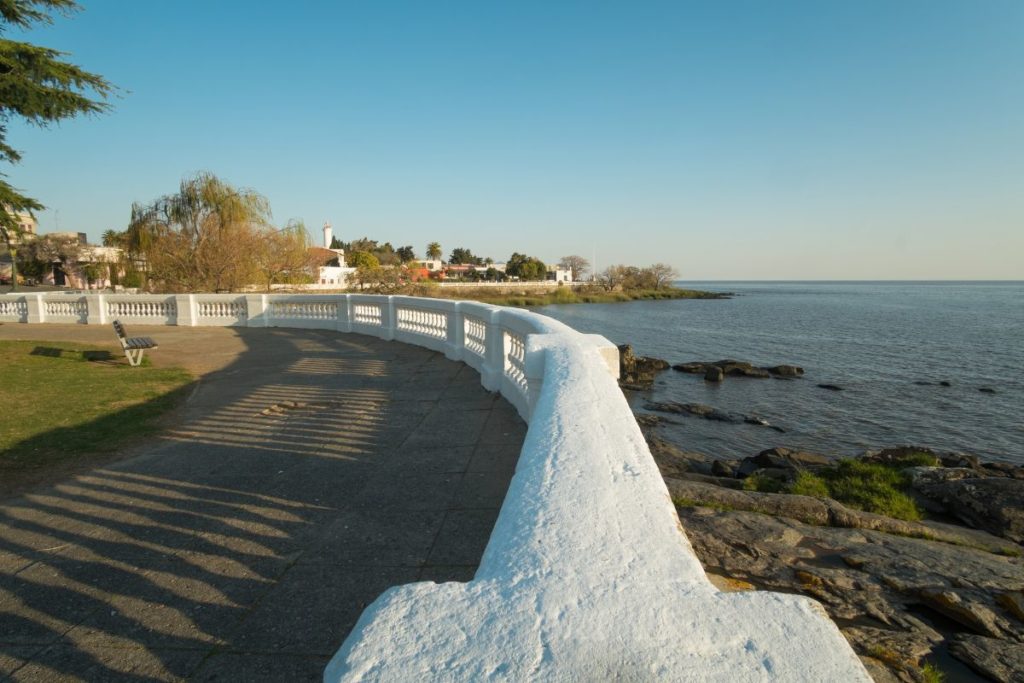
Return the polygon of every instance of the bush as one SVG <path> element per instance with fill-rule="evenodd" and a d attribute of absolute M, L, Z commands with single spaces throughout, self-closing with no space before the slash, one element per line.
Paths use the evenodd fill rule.
<path fill-rule="evenodd" d="M 901 519 L 913 521 L 921 519 L 921 511 L 911 497 L 902 491 L 910 485 L 908 479 L 897 466 L 888 466 L 848 459 L 839 461 L 836 467 L 823 471 L 822 476 L 826 481 L 831 497 L 843 503 L 859 509 Z"/>
<path fill-rule="evenodd" d="M 578 298 L 571 288 L 565 287 L 559 287 L 552 293 L 551 298 L 552 303 L 563 304 L 577 303 L 579 300 Z"/>
<path fill-rule="evenodd" d="M 141 288 L 144 284 L 144 276 L 140 271 L 133 269 L 129 269 L 121 279 L 121 284 L 127 288 Z"/>

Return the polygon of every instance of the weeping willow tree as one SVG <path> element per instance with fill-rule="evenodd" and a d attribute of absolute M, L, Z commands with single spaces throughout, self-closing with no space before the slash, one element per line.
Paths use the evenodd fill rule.
<path fill-rule="evenodd" d="M 28 43 L 8 39 L 4 36 L 10 28 L 27 29 L 34 25 L 52 23 L 52 11 L 67 15 L 79 8 L 73 0 L 0 0 L 0 162 L 15 164 L 21 160 L 21 154 L 7 142 L 7 123 L 15 117 L 40 127 L 83 114 L 93 114 L 107 111 L 108 105 L 103 101 L 116 90 L 101 76 L 88 72 L 64 60 L 66 53 Z M 12 264 L 16 264 L 16 245 L 23 239 L 19 213 L 31 213 L 45 208 L 41 202 L 25 195 L 7 182 L 4 174 L 0 173 L 0 237 L 11 257 Z M 16 284 L 18 275 L 15 270 L 12 281 Z"/>
<path fill-rule="evenodd" d="M 296 284 L 308 278 L 308 271 L 315 265 L 309 249 L 310 243 L 309 235 L 302 221 L 294 221 L 279 229 L 268 228 L 262 231 L 257 245 L 253 252 L 256 267 L 268 292 L 272 290 L 272 285 L 276 283 Z"/>
<path fill-rule="evenodd" d="M 239 189 L 209 173 L 203 173 L 183 180 L 177 193 L 161 197 L 148 206 L 133 204 L 130 224 L 125 238 L 129 251 L 144 255 L 150 281 L 158 289 L 177 291 L 232 291 L 255 282 L 259 275 L 255 256 L 269 225 L 270 208 L 266 198 L 251 190 Z"/>

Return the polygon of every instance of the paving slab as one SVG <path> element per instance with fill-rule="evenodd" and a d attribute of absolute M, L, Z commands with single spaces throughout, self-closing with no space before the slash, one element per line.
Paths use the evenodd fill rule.
<path fill-rule="evenodd" d="M 197 376 L 188 401 L 169 418 L 166 430 L 148 443 L 126 449 L 119 460 L 93 466 L 0 503 L 0 679 L 43 681 L 100 680 L 319 680 L 329 656 L 338 648 L 364 608 L 389 586 L 416 581 L 469 581 L 475 572 L 511 478 L 527 427 L 505 400 L 482 389 L 475 371 L 429 350 L 361 336 L 309 330 L 151 327 L 128 325 L 132 333 L 157 338 L 161 348 L 147 355 L 156 366 L 184 366 Z M 123 362 L 109 326 L 0 324 L 0 339 L 87 343 L 111 350 L 111 362 Z"/>

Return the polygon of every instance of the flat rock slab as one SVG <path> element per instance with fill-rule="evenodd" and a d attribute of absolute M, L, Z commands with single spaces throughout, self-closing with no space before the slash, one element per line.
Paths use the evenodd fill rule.
<path fill-rule="evenodd" d="M 153 364 L 184 365 L 200 377 L 173 427 L 138 454 L 0 503 L 0 680 L 105 680 L 137 677 L 149 680 L 320 680 L 328 657 L 338 649 L 364 608 L 389 586 L 422 580 L 466 582 L 473 577 L 513 473 L 527 427 L 508 403 L 481 388 L 477 372 L 425 349 L 360 336 L 310 330 L 152 327 L 130 326 L 131 333 L 152 336 L 161 344 Z M 3 324 L 0 338 L 114 345 L 113 332 L 105 326 Z"/>

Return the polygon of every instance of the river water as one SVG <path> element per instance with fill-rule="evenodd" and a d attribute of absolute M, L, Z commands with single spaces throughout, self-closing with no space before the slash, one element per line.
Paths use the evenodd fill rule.
<path fill-rule="evenodd" d="M 786 430 L 781 434 L 761 426 L 725 424 L 690 417 L 668 416 L 681 424 L 664 427 L 663 437 L 687 449 L 716 457 L 740 458 L 773 446 L 789 446 L 837 456 L 858 454 L 867 449 L 908 444 L 977 454 L 984 459 L 1024 464 L 1024 282 L 681 282 L 680 286 L 737 294 L 730 300 L 641 301 L 628 303 L 547 306 L 539 311 L 585 332 L 602 334 L 616 343 L 632 343 L 638 355 L 651 355 L 674 363 L 732 358 L 760 365 L 795 364 L 805 368 L 805 377 L 792 381 L 728 377 L 720 384 L 705 383 L 702 377 L 669 370 L 661 374 L 651 392 L 629 392 L 633 408 L 642 412 L 646 400 L 703 403 L 725 411 L 759 416 Z M 844 391 L 830 391 L 816 387 L 821 383 L 840 385 Z M 996 390 L 992 394 L 979 391 L 984 386 Z"/>

